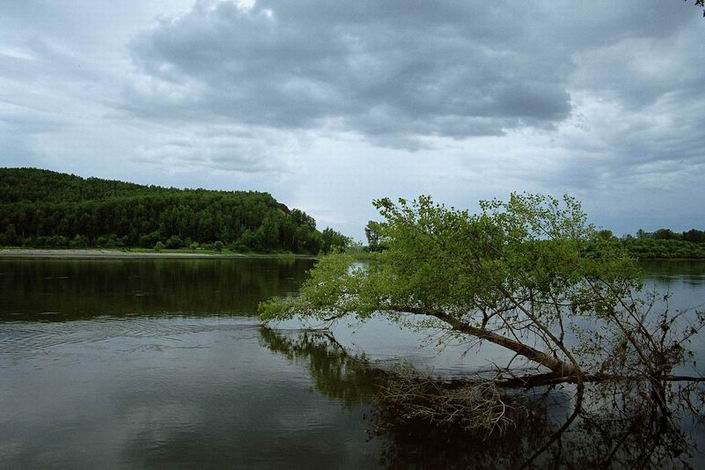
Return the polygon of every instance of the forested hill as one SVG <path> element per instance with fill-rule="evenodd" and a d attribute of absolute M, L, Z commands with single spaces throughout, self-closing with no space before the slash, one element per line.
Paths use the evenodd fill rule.
<path fill-rule="evenodd" d="M 256 192 L 179 189 L 140 185 L 117 181 L 81 177 L 44 170 L 21 168 L 0 168 L 0 245 L 44 247 L 161 247 L 172 248 L 205 246 L 218 248 L 225 246 L 237 251 L 318 253 L 324 243 L 322 235 L 316 228 L 314 219 L 300 210 L 290 210 L 267 193 Z"/>

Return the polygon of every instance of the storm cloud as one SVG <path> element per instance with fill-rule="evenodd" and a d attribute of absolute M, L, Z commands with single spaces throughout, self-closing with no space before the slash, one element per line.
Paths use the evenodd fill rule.
<path fill-rule="evenodd" d="M 171 185 L 267 190 L 288 204 L 311 212 L 323 224 L 360 237 L 365 221 L 374 215 L 368 201 L 378 196 L 409 197 L 428 192 L 451 204 L 472 208 L 478 198 L 505 197 L 510 190 L 576 194 L 599 222 L 620 232 L 671 224 L 675 230 L 704 225 L 705 210 L 694 202 L 705 197 L 701 182 L 705 176 L 705 19 L 690 2 L 645 0 L 573 2 L 539 1 L 526 5 L 507 1 L 399 0 L 343 2 L 320 0 L 167 0 L 108 2 L 77 0 L 59 8 L 48 0 L 8 1 L 0 18 L 0 163 L 10 166 L 33 165 L 83 174 Z"/>
<path fill-rule="evenodd" d="M 622 41 L 641 41 L 644 47 L 675 33 L 690 19 L 665 1 L 644 6 L 642 2 L 596 2 L 589 12 L 568 3 L 545 2 L 533 4 L 531 8 L 518 8 L 507 2 L 474 2 L 407 0 L 340 2 L 306 0 L 291 2 L 261 0 L 248 7 L 232 2 L 200 1 L 187 15 L 162 21 L 132 42 L 132 56 L 141 72 L 162 85 L 132 90 L 126 106 L 138 113 L 167 115 L 186 119 L 206 116 L 281 128 L 327 128 L 358 133 L 379 144 L 410 145 L 419 138 L 436 136 L 458 138 L 504 134 L 507 130 L 528 127 L 551 129 L 571 115 L 571 87 L 610 87 L 629 103 L 653 100 L 670 89 L 670 77 L 660 76 L 645 84 L 641 77 L 646 70 L 615 63 L 624 57 Z M 596 62 L 602 68 L 619 65 L 605 76 L 580 70 L 580 60 Z M 622 87 L 636 71 L 637 87 Z"/>
<path fill-rule="evenodd" d="M 164 20 L 132 42 L 132 56 L 142 73 L 166 85 L 153 89 L 135 89 L 126 106 L 140 114 L 157 112 L 183 118 L 218 117 L 243 123 L 293 129 L 325 128 L 356 132 L 379 143 L 396 144 L 418 137 L 437 136 L 460 138 L 482 135 L 502 135 L 505 129 L 528 126 L 550 127 L 570 114 L 570 96 L 564 84 L 571 69 L 543 48 L 541 39 L 522 44 L 521 37 L 526 34 L 526 18 L 520 11 L 494 2 L 421 1 L 417 0 L 338 2 L 308 0 L 297 2 L 257 1 L 250 9 L 231 2 L 199 2 L 190 13 L 173 20 Z M 181 86 L 189 93 L 172 93 Z"/>

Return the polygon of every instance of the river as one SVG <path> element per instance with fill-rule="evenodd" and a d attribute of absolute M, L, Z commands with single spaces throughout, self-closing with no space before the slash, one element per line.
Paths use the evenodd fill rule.
<path fill-rule="evenodd" d="M 435 442 L 400 442 L 398 436 L 377 436 L 371 426 L 374 411 L 367 391 L 366 375 L 353 367 L 345 356 L 335 352 L 338 344 L 318 344 L 301 332 L 301 325 L 291 323 L 263 330 L 254 316 L 259 300 L 295 292 L 313 262 L 309 260 L 245 259 L 130 259 L 120 260 L 0 259 L 0 468 L 143 468 L 147 467 L 310 468 L 352 468 L 403 467 L 399 453 L 420 450 L 414 461 L 421 467 L 439 466 L 442 461 L 426 460 L 421 454 L 440 452 Z M 365 361 L 382 366 L 405 360 L 434 375 L 460 375 L 487 366 L 497 352 L 488 347 L 479 352 L 458 344 L 439 352 L 427 334 L 407 332 L 379 318 L 363 325 L 348 321 L 334 329 L 335 339 L 350 353 L 365 354 Z M 671 308 L 693 307 L 705 303 L 705 262 L 653 262 L 644 264 L 648 284 L 672 293 Z M 697 359 L 704 356 L 705 340 L 693 344 Z M 702 462 L 697 455 L 689 461 Z"/>

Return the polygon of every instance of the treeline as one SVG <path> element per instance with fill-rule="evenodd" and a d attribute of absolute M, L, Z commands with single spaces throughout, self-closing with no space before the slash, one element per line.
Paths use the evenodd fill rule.
<path fill-rule="evenodd" d="M 654 259 L 661 258 L 666 259 L 670 258 L 675 259 L 705 259 L 705 243 L 698 243 L 680 240 L 660 239 L 648 239 L 630 238 L 623 241 L 627 249 L 636 257 L 642 259 Z"/>
<path fill-rule="evenodd" d="M 647 232 L 641 229 L 637 231 L 636 235 L 627 234 L 619 238 L 625 246 L 635 257 L 642 259 L 655 259 L 659 258 L 666 259 L 705 259 L 705 231 L 694 229 L 682 232 L 675 232 L 670 229 L 663 228 L 652 232 Z M 617 239 L 610 230 L 603 230 L 599 232 L 600 237 Z"/>
<path fill-rule="evenodd" d="M 225 248 L 240 252 L 285 252 L 316 254 L 345 248 L 351 240 L 331 229 L 317 231 L 314 218 L 297 209 L 290 210 L 267 193 L 236 191 L 216 191 L 200 189 L 180 189 L 149 186 L 95 178 L 86 178 L 44 170 L 0 168 L 0 245 L 36 247 L 80 247 L 207 248 L 219 250 Z"/>
<path fill-rule="evenodd" d="M 694 243 L 705 243 L 705 231 L 694 229 L 682 232 L 675 232 L 670 229 L 662 228 L 652 232 L 647 232 L 641 229 L 637 231 L 636 236 L 637 239 L 669 240 L 684 241 Z M 630 235 L 627 235 L 626 239 L 635 238 Z"/>
<path fill-rule="evenodd" d="M 657 258 L 701 258 L 705 259 L 705 231 L 694 229 L 682 232 L 675 232 L 670 229 L 662 228 L 652 232 L 647 232 L 643 230 L 637 231 L 636 236 L 626 235 L 622 239 L 629 251 L 637 257 L 642 259 Z"/>

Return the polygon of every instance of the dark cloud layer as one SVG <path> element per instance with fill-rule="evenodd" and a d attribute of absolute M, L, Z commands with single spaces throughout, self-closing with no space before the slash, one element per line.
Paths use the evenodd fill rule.
<path fill-rule="evenodd" d="M 187 118 L 218 117 L 243 123 L 284 128 L 330 128 L 353 131 L 384 145 L 414 147 L 420 137 L 439 136 L 457 138 L 502 134 L 510 129 L 528 127 L 551 128 L 571 115 L 570 78 L 575 69 L 575 57 L 579 52 L 610 45 L 625 38 L 664 37 L 678 30 L 690 17 L 667 2 L 594 2 L 589 10 L 573 3 L 545 2 L 519 7 L 513 2 L 404 0 L 340 2 L 321 0 L 283 1 L 259 0 L 249 9 L 232 2 L 200 1 L 189 13 L 175 19 L 164 20 L 133 42 L 132 55 L 141 72 L 161 82 L 163 86 L 131 91 L 128 107 L 141 114 Z M 588 80 L 621 81 L 626 78 L 620 70 L 613 77 L 584 77 Z M 652 99 L 657 90 L 649 90 L 645 97 Z"/>
<path fill-rule="evenodd" d="M 504 196 L 511 190 L 575 194 L 590 204 L 590 210 L 620 232 L 653 227 L 666 221 L 681 229 L 703 224 L 705 210 L 695 202 L 705 198 L 705 92 L 705 21 L 692 3 L 675 0 L 596 0 L 585 2 L 538 0 L 528 4 L 499 0 L 361 0 L 354 2 L 322 0 L 125 0 L 118 2 L 75 0 L 58 6 L 50 0 L 8 0 L 0 16 L 0 165 L 35 165 L 79 173 L 172 185 L 264 190 L 338 228 L 361 235 L 361 227 L 373 213 L 368 201 L 378 196 L 414 196 L 424 191 L 457 206 L 471 207 L 480 198 Z"/>
<path fill-rule="evenodd" d="M 191 85 L 193 94 L 180 100 L 167 100 L 168 106 L 154 106 L 164 98 L 160 92 L 130 95 L 131 108 L 144 114 L 159 112 L 184 117 L 219 116 L 243 123 L 289 128 L 330 127 L 356 131 L 376 141 L 398 143 L 422 136 L 464 137 L 501 134 L 505 129 L 526 126 L 550 126 L 569 116 L 571 99 L 565 88 L 568 66 L 555 62 L 551 52 L 542 53 L 542 38 L 524 44 L 522 38 L 531 26 L 522 11 L 494 2 L 421 1 L 415 0 L 336 2 L 308 0 L 293 2 L 258 1 L 252 8 L 244 9 L 233 3 L 200 3 L 190 13 L 174 20 L 164 21 L 134 42 L 132 49 L 134 59 L 143 73 L 170 84 Z"/>

